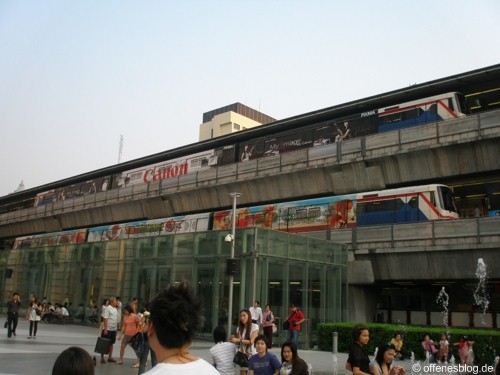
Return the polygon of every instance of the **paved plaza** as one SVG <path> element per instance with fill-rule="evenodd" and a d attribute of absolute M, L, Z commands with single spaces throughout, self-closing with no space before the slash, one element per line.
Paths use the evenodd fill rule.
<path fill-rule="evenodd" d="M 75 345 L 83 348 L 93 355 L 96 338 L 98 334 L 97 328 L 78 325 L 40 324 L 36 339 L 27 339 L 29 324 L 26 320 L 19 320 L 16 337 L 7 338 L 7 330 L 2 328 L 0 332 L 0 375 L 10 374 L 31 375 L 50 374 L 56 358 L 67 347 Z M 307 362 L 313 364 L 314 375 L 333 374 L 333 358 L 332 353 L 312 350 L 308 351 L 300 350 L 300 354 Z M 108 364 L 102 364 L 97 361 L 96 374 L 137 374 L 137 369 L 130 366 L 134 363 L 135 357 L 130 347 L 126 349 L 124 365 Z M 213 345 L 212 341 L 197 341 L 192 344 L 191 351 L 194 355 L 207 359 L 209 358 L 209 348 Z M 339 368 L 344 366 L 347 356 L 346 354 L 337 354 Z M 113 357 L 118 358 L 119 354 L 119 346 L 115 344 Z M 279 356 L 280 348 L 273 348 L 272 351 Z M 2 327 L 6 316 L 1 316 Z M 348 373 L 340 369 L 339 374 Z"/>
<path fill-rule="evenodd" d="M 7 330 L 2 328 L 0 332 L 0 375 L 33 375 L 50 374 L 56 358 L 62 351 L 70 346 L 80 346 L 93 355 L 93 351 L 98 333 L 97 328 L 78 325 L 40 324 L 36 339 L 27 339 L 29 323 L 20 319 L 16 337 L 7 338 Z M 299 354 L 304 360 L 312 365 L 314 375 L 320 375 L 333 374 L 344 375 L 352 374 L 344 369 L 347 357 L 346 353 L 335 354 L 337 365 L 334 372 L 334 357 L 332 353 L 315 350 L 299 350 Z M 111 375 L 124 374 L 137 374 L 137 369 L 130 366 L 136 361 L 131 348 L 127 348 L 123 365 L 99 363 L 99 356 L 96 367 L 96 375 L 107 374 Z M 196 340 L 192 345 L 191 352 L 195 355 L 208 360 L 209 356 L 209 349 L 213 344 L 212 342 Z M 418 375 L 412 371 L 412 363 L 408 361 L 397 361 L 405 367 L 409 375 Z M 119 342 L 114 347 L 114 357 L 119 358 Z M 280 348 L 274 348 L 270 350 L 280 357 Z M 2 327 L 6 316 L 0 316 Z M 432 373 L 421 371 L 420 375 L 428 375 Z M 441 371 L 435 371 L 434 373 L 444 373 Z"/>

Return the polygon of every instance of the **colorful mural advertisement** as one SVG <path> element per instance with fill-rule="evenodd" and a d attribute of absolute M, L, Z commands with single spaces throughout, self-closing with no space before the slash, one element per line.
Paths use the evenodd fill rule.
<path fill-rule="evenodd" d="M 355 194 L 346 196 L 338 197 L 319 198 L 305 201 L 300 201 L 265 205 L 246 208 L 241 208 L 236 210 L 236 228 L 259 227 L 276 230 L 282 230 L 295 232 L 323 230 L 328 229 L 348 228 L 356 226 L 356 198 Z M 213 230 L 230 230 L 232 225 L 232 210 L 218 211 L 214 215 Z"/>
<path fill-rule="evenodd" d="M 80 229 L 74 230 L 53 233 L 47 234 L 43 234 L 20 237 L 16 238 L 13 245 L 13 249 L 21 249 L 43 247 L 70 244 L 77 244 L 84 243 L 86 238 L 87 230 L 85 229 Z"/>
<path fill-rule="evenodd" d="M 97 242 L 133 238 L 137 238 L 170 234 L 177 233 L 184 233 L 201 231 L 205 231 L 209 229 L 209 222 L 210 214 L 206 214 L 179 216 L 167 218 L 139 221 L 128 223 L 110 225 L 97 227 L 89 229 L 88 239 L 87 242 Z"/>

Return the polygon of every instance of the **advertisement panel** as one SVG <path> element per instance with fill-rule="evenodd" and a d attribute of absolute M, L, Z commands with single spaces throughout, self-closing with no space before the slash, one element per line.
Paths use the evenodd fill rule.
<path fill-rule="evenodd" d="M 200 214 L 180 216 L 150 220 L 146 220 L 120 224 L 116 224 L 91 228 L 88 231 L 88 237 L 87 242 L 96 242 L 125 239 L 134 238 L 139 238 L 177 233 L 183 233 L 203 231 L 209 230 L 209 219 L 210 215 L 207 213 L 205 214 Z"/>
<path fill-rule="evenodd" d="M 16 238 L 13 245 L 13 249 L 21 249 L 43 247 L 60 245 L 71 244 L 80 244 L 85 242 L 86 238 L 87 230 L 85 229 L 78 229 L 74 230 L 44 234 L 35 235 L 20 237 Z"/>
<path fill-rule="evenodd" d="M 236 210 L 236 225 L 238 228 L 257 227 L 295 232 L 320 230 L 340 228 L 347 228 L 356 226 L 356 194 L 341 196 L 315 199 L 258 206 L 246 208 L 241 208 Z M 214 215 L 213 230 L 230 230 L 232 225 L 232 210 L 218 211 Z"/>

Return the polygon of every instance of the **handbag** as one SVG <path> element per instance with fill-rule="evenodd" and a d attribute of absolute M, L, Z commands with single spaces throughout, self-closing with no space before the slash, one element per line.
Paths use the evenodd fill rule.
<path fill-rule="evenodd" d="M 111 345 L 111 339 L 103 337 L 98 337 L 97 340 L 95 347 L 94 352 L 102 354 L 109 354 L 109 350 Z"/>
<path fill-rule="evenodd" d="M 289 320 L 287 319 L 283 324 L 283 330 L 289 330 L 290 324 Z"/>
<path fill-rule="evenodd" d="M 233 360 L 234 361 L 232 362 L 241 367 L 248 367 L 249 365 L 248 356 L 247 358 L 246 354 L 239 350 L 238 350 L 234 356 Z"/>
<path fill-rule="evenodd" d="M 272 323 L 272 333 L 275 334 L 278 332 L 278 329 L 275 323 Z"/>

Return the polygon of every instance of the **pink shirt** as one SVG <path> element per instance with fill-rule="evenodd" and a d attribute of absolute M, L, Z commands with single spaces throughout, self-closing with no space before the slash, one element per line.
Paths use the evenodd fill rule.
<path fill-rule="evenodd" d="M 137 330 L 137 326 L 139 323 L 139 319 L 137 315 L 133 313 L 131 313 L 124 316 L 124 325 L 123 330 L 124 328 L 124 334 L 128 336 L 133 336 L 136 334 Z"/>

